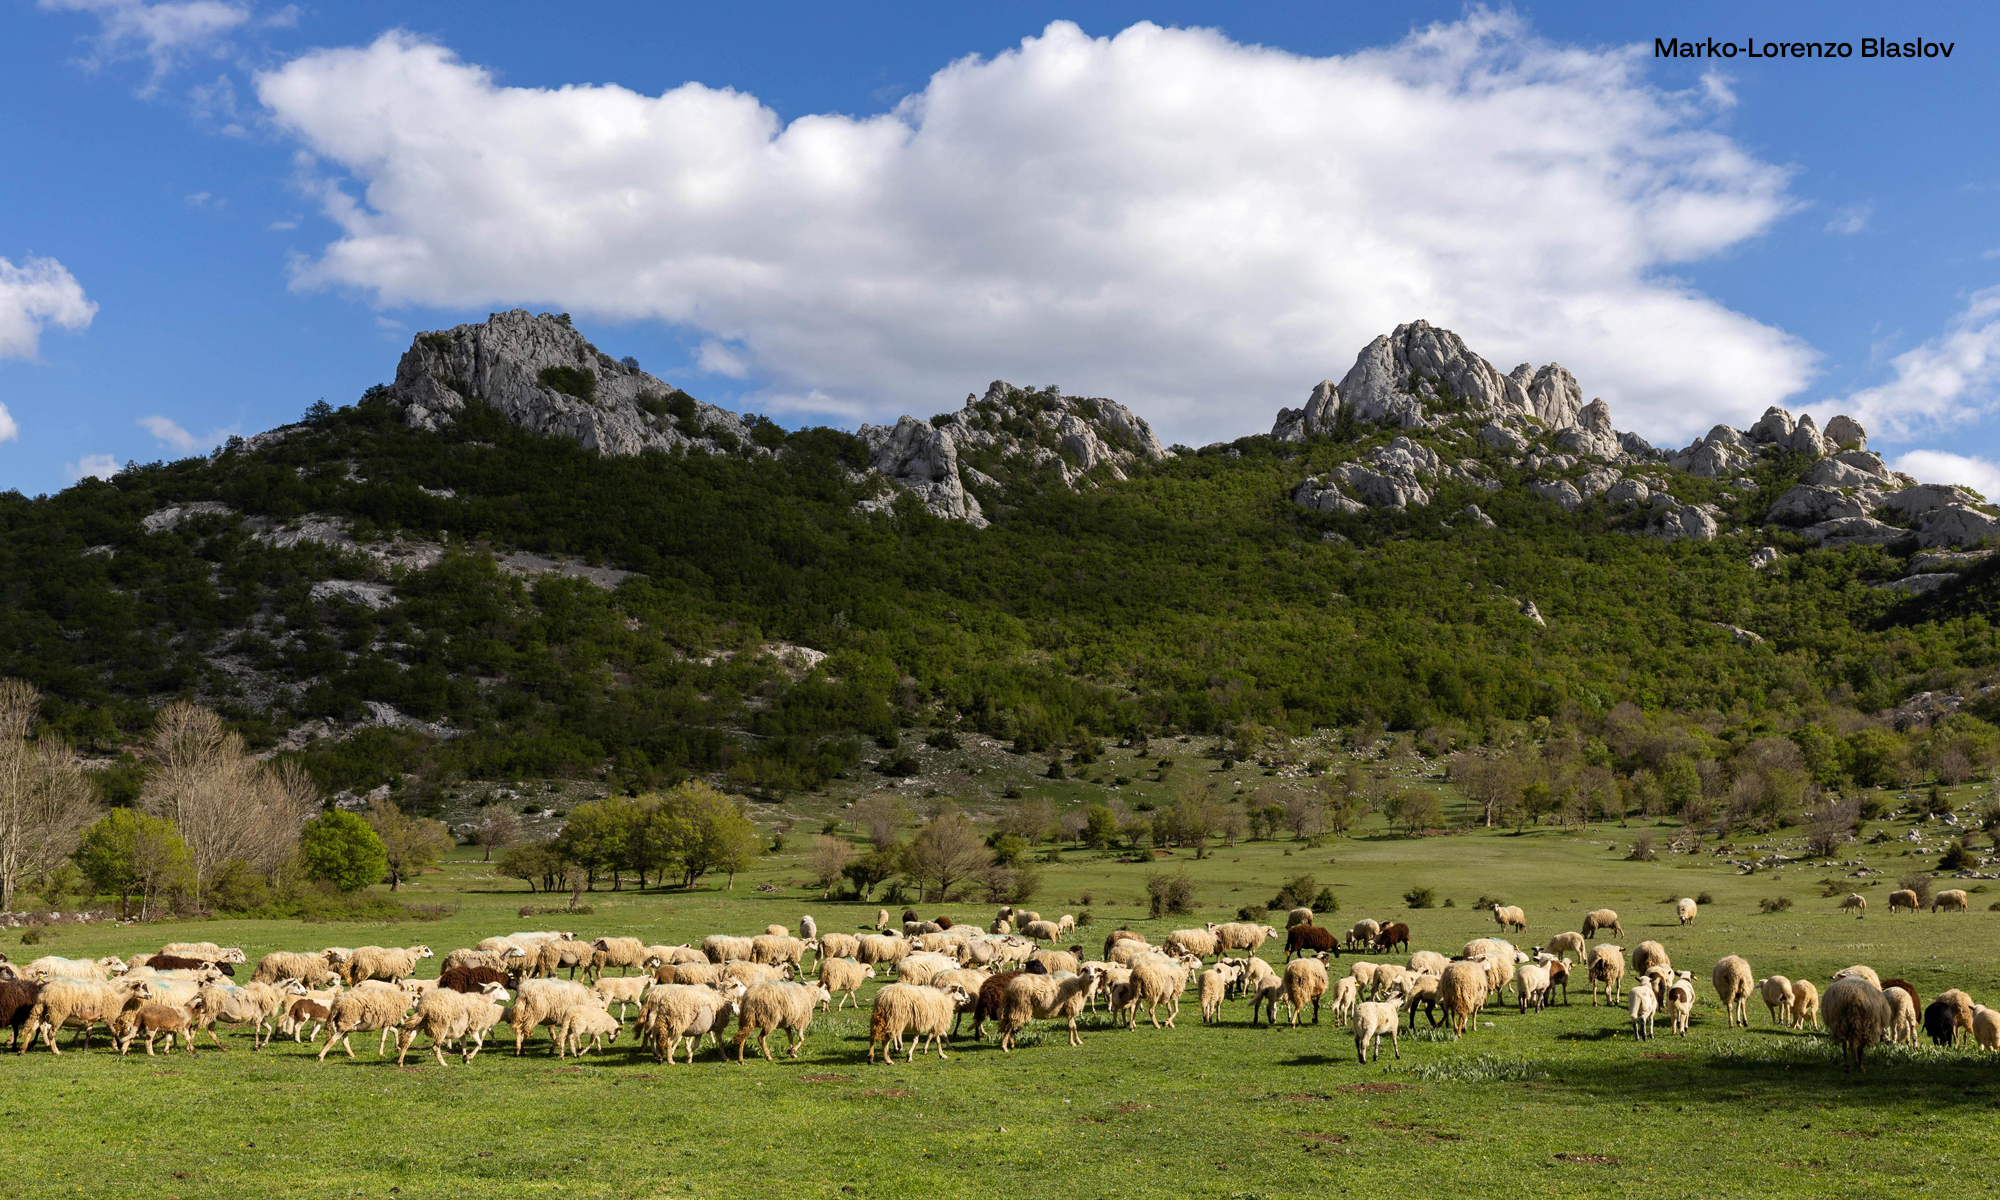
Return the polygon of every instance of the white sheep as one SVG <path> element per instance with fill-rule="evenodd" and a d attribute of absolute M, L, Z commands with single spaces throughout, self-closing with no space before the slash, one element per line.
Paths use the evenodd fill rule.
<path fill-rule="evenodd" d="M 499 983 L 487 982 L 477 992 L 463 993 L 441 988 L 432 990 L 422 998 L 409 1018 L 401 1024 L 397 1037 L 399 1047 L 398 1066 L 402 1066 L 416 1035 L 420 1032 L 428 1036 L 438 1065 L 444 1066 L 443 1048 L 448 1043 L 457 1043 L 462 1063 L 469 1063 L 483 1046 L 484 1037 L 503 1017 L 507 993 Z"/>
<path fill-rule="evenodd" d="M 56 1032 L 65 1027 L 81 1029 L 82 1048 L 88 1048 L 91 1031 L 96 1024 L 103 1023 L 110 1027 L 127 1009 L 136 1010 L 145 1003 L 156 999 L 153 984 L 143 979 L 114 981 L 57 977 L 44 982 L 25 1018 L 26 1040 L 17 1047 L 16 1054 L 25 1054 L 38 1032 L 43 1035 L 46 1047 L 58 1056 L 62 1053 L 56 1044 Z"/>
<path fill-rule="evenodd" d="M 337 980 L 338 975 L 326 952 L 308 953 L 278 951 L 267 954 L 261 959 L 253 974 L 252 982 L 275 984 L 295 978 L 309 987 L 323 987 Z"/>
<path fill-rule="evenodd" d="M 1588 949 L 1587 941 L 1580 932 L 1569 931 L 1556 934 L 1546 944 L 1534 948 L 1533 953 L 1539 955 L 1545 952 L 1555 956 L 1573 955 L 1580 961 L 1587 959 Z"/>
<path fill-rule="evenodd" d="M 1973 1015 L 1974 1040 L 1981 1050 L 1991 1052 L 2000 1050 L 2000 1012 L 1981 1005 L 1975 1005 Z"/>
<path fill-rule="evenodd" d="M 1592 985 L 1593 1007 L 1598 1004 L 1598 989 L 1601 984 L 1605 987 L 1608 1001 L 1614 1007 L 1620 1004 L 1620 984 L 1625 972 L 1625 964 L 1621 947 L 1607 943 L 1595 946 L 1591 950 L 1587 965 L 1587 973 Z"/>
<path fill-rule="evenodd" d="M 342 1045 L 351 1059 L 355 1058 L 351 1043 L 351 1033 L 381 1031 L 383 1035 L 377 1057 L 385 1056 L 388 1036 L 401 1022 L 413 1002 L 411 994 L 400 988 L 380 985 L 359 987 L 337 995 L 329 1006 L 329 1014 L 325 1023 L 325 1042 L 317 1058 L 322 1062 L 335 1043 Z"/>
<path fill-rule="evenodd" d="M 1892 1011 L 1887 1041 L 1914 1046 L 1917 1042 L 1920 1028 L 1920 1018 L 1913 996 L 1902 987 L 1892 986 L 1881 990 Z"/>
<path fill-rule="evenodd" d="M 1806 978 L 1792 981 L 1791 1025 L 1796 1028 L 1811 1027 L 1820 1029 L 1820 998 L 1815 984 Z"/>
<path fill-rule="evenodd" d="M 742 1000 L 738 1018 L 738 1031 L 735 1040 L 739 1065 L 744 1064 L 746 1041 L 754 1031 L 757 1035 L 760 1048 L 767 1061 L 774 1061 L 767 1043 L 771 1032 L 783 1030 L 789 1035 L 788 1057 L 797 1058 L 813 1018 L 815 1006 L 830 999 L 830 994 L 824 985 L 816 983 L 805 984 L 779 981 L 765 981 L 748 988 Z"/>
<path fill-rule="evenodd" d="M 1240 951 L 1254 956 L 1264 941 L 1277 936 L 1277 930 L 1270 925 L 1245 922 L 1232 922 L 1223 924 L 1210 923 L 1206 928 L 1218 938 L 1218 952 L 1230 953 Z"/>
<path fill-rule="evenodd" d="M 1527 923 L 1524 910 L 1520 907 L 1495 904 L 1492 910 L 1496 923 L 1503 929 L 1518 929 L 1525 930 Z"/>
<path fill-rule="evenodd" d="M 1412 953 L 1407 962 L 1407 970 L 1412 973 L 1434 977 L 1439 977 L 1450 960 L 1439 952 L 1425 950 Z"/>
<path fill-rule="evenodd" d="M 1594 910 L 1586 914 L 1582 926 L 1583 937 L 1592 940 L 1599 931 L 1610 930 L 1618 937 L 1623 938 L 1622 924 L 1616 911 L 1607 908 Z"/>
<path fill-rule="evenodd" d="M 820 948 L 819 952 L 822 962 L 828 958 L 840 958 L 855 959 L 859 949 L 859 938 L 852 934 L 835 932 L 829 932 L 818 937 Z"/>
<path fill-rule="evenodd" d="M 1858 919 L 1864 919 L 1868 904 L 1866 897 L 1859 893 L 1849 893 L 1838 906 L 1840 911 L 1854 911 Z"/>
<path fill-rule="evenodd" d="M 1695 921 L 1700 907 L 1695 899 L 1683 896 L 1676 901 L 1676 910 L 1679 923 L 1683 927 Z"/>
<path fill-rule="evenodd" d="M 1843 1048 L 1844 1069 L 1861 1070 L 1866 1049 L 1884 1039 L 1890 1031 L 1892 1016 L 1890 1002 L 1878 986 L 1861 975 L 1844 973 L 1835 978 L 1824 994 L 1822 1005 L 1826 1029 L 1830 1037 Z"/>
<path fill-rule="evenodd" d="M 843 1010 L 851 999 L 858 1009 L 858 991 L 864 982 L 875 977 L 875 967 L 858 963 L 848 958 L 823 958 L 820 963 L 819 982 L 829 990 L 829 1003 L 833 995 L 840 995 L 838 1008 Z"/>
<path fill-rule="evenodd" d="M 913 951 L 913 945 L 908 939 L 893 935 L 864 935 L 857 938 L 855 960 L 868 965 L 887 966 L 892 965 Z"/>
<path fill-rule="evenodd" d="M 1390 1036 L 1395 1057 L 1400 1060 L 1399 1028 L 1400 1024 L 1399 1011 L 1404 997 L 1400 991 L 1392 990 L 1384 1000 L 1359 1003 L 1352 1019 L 1352 1029 L 1356 1047 L 1358 1061 L 1364 1064 L 1369 1061 L 1367 1051 L 1373 1045 L 1375 1061 L 1379 1061 L 1379 1039 L 1385 1032 Z"/>
<path fill-rule="evenodd" d="M 1777 1024 L 1781 1018 L 1789 1025 L 1794 997 L 1792 981 L 1783 976 L 1775 975 L 1758 981 L 1755 985 L 1759 995 L 1767 1007 L 1772 1023 Z"/>
<path fill-rule="evenodd" d="M 558 1058 L 573 1055 L 579 1058 L 590 1049 L 602 1050 L 607 1042 L 615 1043 L 622 1030 L 622 1022 L 607 1011 L 587 1006 L 577 1005 L 569 1009 L 557 1033 Z"/>
<path fill-rule="evenodd" d="M 1345 976 L 1331 982 L 1328 992 L 1329 998 L 1328 1002 L 1335 1022 L 1350 1023 L 1359 998 L 1359 990 L 1357 982 L 1352 976 Z"/>
<path fill-rule="evenodd" d="M 890 983 L 876 994 L 870 1017 L 869 1062 L 873 1062 L 876 1045 L 886 1043 L 885 1064 L 893 1063 L 896 1049 L 902 1046 L 907 1035 L 911 1038 L 906 1061 L 911 1061 L 927 1045 L 935 1047 L 941 1060 L 946 1059 L 944 1044 L 962 1005 L 971 998 L 958 986 L 936 987 Z"/>
<path fill-rule="evenodd" d="M 1242 968 L 1228 962 L 1220 962 L 1199 974 L 1197 988 L 1203 1023 L 1219 1023 L 1223 1003 L 1230 988 L 1242 975 Z"/>
<path fill-rule="evenodd" d="M 1485 964 L 1479 960 L 1452 961 L 1439 979 L 1437 1005 L 1443 1010 L 1455 1036 L 1463 1036 L 1470 1026 L 1476 1025 L 1476 1014 L 1486 1001 L 1489 984 Z"/>
<path fill-rule="evenodd" d="M 1754 975 L 1747 961 L 1740 956 L 1730 954 L 1718 962 L 1712 974 L 1712 983 L 1726 1010 L 1728 1027 L 1749 1026 L 1748 1005 L 1754 986 Z"/>
<path fill-rule="evenodd" d="M 654 1047 L 656 1061 L 674 1062 L 676 1048 L 684 1042 L 688 1051 L 688 1062 L 691 1066 L 701 1037 L 707 1033 L 714 1036 L 718 1050 L 727 1060 L 721 1032 L 739 1013 L 741 999 L 746 990 L 740 983 L 721 987 L 669 984 L 656 986 L 648 992 L 638 1021 L 646 1040 Z"/>
<path fill-rule="evenodd" d="M 1007 983 L 1004 995 L 1004 1006 L 999 1020 L 1001 1049 L 1009 1054 L 1014 1047 L 1018 1032 L 1034 1019 L 1067 1020 L 1070 1046 L 1080 1046 L 1082 1040 L 1077 1029 L 1077 1018 L 1102 981 L 1102 973 L 1093 968 L 1064 977 L 1028 974 L 1019 975 Z"/>
<path fill-rule="evenodd" d="M 1665 1005 L 1670 1017 L 1671 1026 L 1678 1035 L 1685 1037 L 1688 1032 L 1691 1015 L 1695 999 L 1695 991 L 1690 972 L 1681 972 L 1667 988 Z"/>
<path fill-rule="evenodd" d="M 1524 1016 L 1531 1008 L 1538 1013 L 1546 1009 L 1550 982 L 1550 970 L 1545 964 L 1539 962 L 1520 966 L 1515 982 L 1519 1010 Z"/>
<path fill-rule="evenodd" d="M 341 973 L 348 984 L 374 979 L 394 983 L 414 974 L 420 961 L 434 957 L 434 953 L 427 945 L 418 945 L 402 948 L 385 948 L 377 946 L 358 947 L 345 960 Z"/>
<path fill-rule="evenodd" d="M 618 1005 L 618 1017 L 621 1022 L 626 1014 L 627 1007 L 641 1003 L 647 990 L 657 984 L 652 977 L 643 975 L 614 978 L 599 978 L 592 986 L 592 990 L 604 1003 L 607 1009 L 614 1003 Z"/>
<path fill-rule="evenodd" d="M 752 938 L 714 934 L 705 937 L 700 947 L 710 962 L 719 964 L 734 961 L 752 961 L 754 950 Z"/>
<path fill-rule="evenodd" d="M 1351 948 L 1357 946 L 1365 948 L 1372 945 L 1381 928 L 1379 923 L 1371 919 L 1364 918 L 1355 922 L 1346 936 L 1347 946 Z"/>
<path fill-rule="evenodd" d="M 1313 1008 L 1313 1024 L 1319 1023 L 1322 998 L 1328 989 L 1329 981 L 1324 961 L 1316 956 L 1296 958 L 1287 964 L 1283 976 L 1284 995 L 1290 1011 L 1290 1025 L 1296 1027 L 1305 1004 L 1309 1001 Z"/>
<path fill-rule="evenodd" d="M 1651 1040 L 1654 1035 L 1654 1022 L 1660 1005 L 1651 980 L 1641 979 L 1634 982 L 1629 991 L 1629 1014 L 1634 1037 L 1639 1040 Z"/>
<path fill-rule="evenodd" d="M 522 981 L 513 1002 L 503 1019 L 513 1029 L 516 1040 L 514 1055 L 518 1057 L 524 1052 L 525 1043 L 537 1029 L 547 1025 L 553 1030 L 559 1027 L 566 1009 L 578 1004 L 597 1006 L 598 996 L 583 984 L 572 981 L 541 979 Z"/>
<path fill-rule="evenodd" d="M 1970 904 L 1968 891 L 1961 889 L 1947 889 L 1935 893 L 1931 907 L 1933 913 L 1940 911 L 1970 912 Z"/>
<path fill-rule="evenodd" d="M 1189 929 L 1173 930 L 1163 941 L 1162 949 L 1169 953 L 1190 953 L 1205 959 L 1220 953 L 1220 937 L 1210 929 Z M 1113 957 L 1107 953 L 1107 958 Z"/>

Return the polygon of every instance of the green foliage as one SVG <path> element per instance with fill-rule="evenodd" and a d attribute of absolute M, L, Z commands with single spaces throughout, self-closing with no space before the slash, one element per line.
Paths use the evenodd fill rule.
<path fill-rule="evenodd" d="M 1433 888 L 1418 886 L 1414 886 L 1403 893 L 1402 898 L 1408 907 L 1412 909 L 1428 909 L 1435 907 L 1435 893 Z"/>
<path fill-rule="evenodd" d="M 1155 873 L 1147 876 L 1146 887 L 1150 915 L 1156 919 L 1163 916 L 1183 914 L 1194 910 L 1194 883 L 1187 870 L 1183 868 L 1175 873 Z"/>
<path fill-rule="evenodd" d="M 1290 878 L 1281 885 L 1277 893 L 1265 906 L 1268 911 L 1289 910 L 1296 907 L 1312 907 L 1312 900 L 1321 890 L 1315 878 L 1309 874 L 1302 874 Z"/>
<path fill-rule="evenodd" d="M 594 372 L 584 368 L 561 366 L 552 366 L 541 369 L 537 378 L 540 384 L 555 391 L 589 402 L 594 402 L 597 380 Z"/>
<path fill-rule="evenodd" d="M 1941 857 L 1938 866 L 1941 871 L 1950 871 L 1968 870 L 1980 865 L 1980 857 L 1968 848 L 1962 838 L 1951 843 Z"/>
<path fill-rule="evenodd" d="M 440 821 L 405 813 L 391 801 L 380 799 L 371 802 L 363 818 L 379 838 L 386 864 L 386 876 L 393 892 L 399 890 L 403 881 L 435 866 L 440 857 L 454 844 L 448 830 Z"/>
<path fill-rule="evenodd" d="M 118 895 L 121 917 L 128 915 L 130 898 L 136 894 L 142 899 L 141 918 L 149 917 L 153 904 L 170 893 L 191 891 L 195 883 L 189 851 L 171 822 L 125 808 L 113 809 L 85 830 L 72 858 L 93 894 Z"/>
<path fill-rule="evenodd" d="M 1761 898 L 1758 902 L 1760 912 L 1768 914 L 1780 913 L 1788 910 L 1794 905 L 1791 897 Z"/>
<path fill-rule="evenodd" d="M 383 880 L 387 875 L 388 863 L 382 840 L 368 823 L 353 813 L 336 809 L 325 812 L 308 822 L 303 831 L 299 853 L 301 869 L 307 879 L 327 883 L 340 893 L 350 893 Z"/>

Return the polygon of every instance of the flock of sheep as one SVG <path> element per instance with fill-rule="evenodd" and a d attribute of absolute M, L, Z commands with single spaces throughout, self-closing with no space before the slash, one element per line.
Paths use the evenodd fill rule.
<path fill-rule="evenodd" d="M 441 1067 L 447 1048 L 469 1063 L 500 1024 L 510 1027 L 516 1056 L 546 1026 L 558 1058 L 615 1044 L 631 1020 L 639 1051 L 692 1063 L 704 1037 L 726 1058 L 731 1025 L 738 1064 L 753 1038 L 768 1061 L 774 1033 L 796 1059 L 817 1012 L 857 1005 L 864 982 L 894 974 L 875 994 L 869 1014 L 869 1062 L 944 1048 L 968 1015 L 975 1038 L 992 1021 L 1003 1053 L 1033 1021 L 1061 1022 L 1071 1046 L 1080 1045 L 1079 1017 L 1100 1007 L 1133 1030 L 1143 1009 L 1154 1028 L 1173 1027 L 1191 985 L 1204 1022 L 1218 1022 L 1228 1000 L 1249 998 L 1251 1022 L 1320 1020 L 1323 1005 L 1352 1032 L 1357 1059 L 1366 1063 L 1386 1036 L 1397 1059 L 1404 1014 L 1414 1030 L 1418 1011 L 1462 1037 L 1511 984 L 1520 1014 L 1540 1013 L 1580 970 L 1596 1004 L 1625 1005 L 1634 1038 L 1651 1039 L 1659 1015 L 1684 1036 L 1697 998 L 1693 972 L 1675 969 L 1661 943 L 1647 939 L 1627 954 L 1599 934 L 1624 937 L 1617 912 L 1604 908 L 1585 914 L 1581 927 L 1525 951 L 1500 938 L 1475 938 L 1454 955 L 1419 949 L 1401 963 L 1358 960 L 1336 978 L 1328 968 L 1347 949 L 1409 952 L 1409 926 L 1363 919 L 1341 936 L 1316 924 L 1308 908 L 1289 913 L 1281 965 L 1259 955 L 1279 930 L 1240 921 L 1173 931 L 1156 946 L 1132 930 L 1114 930 L 1094 960 L 1079 945 L 1057 948 L 1075 930 L 1072 916 L 1052 921 L 1008 907 L 986 928 L 906 913 L 899 929 L 882 910 L 872 933 L 821 932 L 807 915 L 796 933 L 775 924 L 756 936 L 710 935 L 699 945 L 653 945 L 629 936 L 580 940 L 567 930 L 514 933 L 445 954 L 435 978 L 416 977 L 431 948 L 341 947 L 264 955 L 245 982 L 234 979 L 244 952 L 210 943 L 178 943 L 125 959 L 0 961 L 0 1020 L 12 1028 L 17 1055 L 39 1043 L 59 1055 L 58 1030 L 76 1029 L 71 1045 L 86 1047 L 100 1024 L 121 1056 L 137 1042 L 196 1053 L 198 1034 L 220 1048 L 218 1025 L 248 1029 L 257 1049 L 279 1036 L 318 1043 L 320 1062 L 338 1045 L 353 1059 L 352 1035 L 377 1034 L 379 1058 L 393 1036 L 401 1065 L 421 1035 Z M 1772 1020 L 1794 1028 L 1825 1028 L 1855 1069 L 1871 1045 L 1919 1038 L 2000 1051 L 2000 1015 L 1953 988 L 1925 1006 L 1913 985 L 1858 964 L 1836 973 L 1822 995 L 1811 980 L 1756 976 L 1742 956 L 1730 955 L 1716 963 L 1710 981 L 1732 1027 L 1748 1024 L 1752 996 L 1765 1002 Z M 1527 928 L 1521 908 L 1495 904 L 1492 915 L 1503 934 Z M 1699 915 L 1695 900 L 1680 899 L 1676 911 L 1683 926 Z"/>

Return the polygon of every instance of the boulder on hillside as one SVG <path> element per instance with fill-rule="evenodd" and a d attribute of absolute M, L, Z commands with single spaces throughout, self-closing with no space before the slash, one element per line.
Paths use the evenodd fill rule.
<path fill-rule="evenodd" d="M 1912 518 L 1952 505 L 1971 506 L 1977 503 L 1977 497 L 1956 485 L 1921 484 L 1900 489 L 1880 496 L 1877 502 L 1879 506 Z"/>
<path fill-rule="evenodd" d="M 1867 435 L 1864 427 L 1857 421 L 1845 415 L 1839 415 L 1829 421 L 1824 434 L 1824 439 L 1830 447 L 1837 448 L 1851 445 L 1855 449 L 1866 450 Z"/>
<path fill-rule="evenodd" d="M 1606 503 L 1619 506 L 1634 505 L 1643 507 L 1649 505 L 1652 495 L 1650 487 L 1645 481 L 1634 478 L 1626 478 L 1610 487 L 1605 494 Z"/>
<path fill-rule="evenodd" d="M 1806 477 L 1805 483 L 1815 486 L 1837 488 L 1875 488 L 1885 482 L 1882 478 L 1834 458 L 1824 458 L 1814 465 Z"/>
<path fill-rule="evenodd" d="M 1582 505 L 1583 497 L 1571 482 L 1559 480 L 1550 482 L 1534 481 L 1527 484 L 1528 489 L 1544 499 L 1554 503 L 1566 511 L 1574 512 Z"/>
<path fill-rule="evenodd" d="M 1480 430 L 1479 438 L 1487 446 L 1504 454 L 1517 455 L 1526 449 L 1529 440 L 1517 431 L 1496 423 L 1489 423 Z"/>
<path fill-rule="evenodd" d="M 1754 443 L 1763 444 L 1789 445 L 1794 432 L 1794 421 L 1790 414 L 1776 405 L 1768 408 L 1761 418 L 1747 431 L 1749 440 Z"/>
<path fill-rule="evenodd" d="M 1868 499 L 1851 496 L 1837 487 L 1802 484 L 1793 487 L 1783 494 L 1766 514 L 1766 520 L 1790 525 L 1812 525 L 1827 521 L 1855 517 L 1867 517 L 1873 509 Z"/>
<path fill-rule="evenodd" d="M 1624 452 L 1617 432 L 1612 428 L 1608 405 L 1600 398 L 1581 410 L 1577 425 L 1559 432 L 1554 443 L 1560 448 L 1581 455 L 1612 461 L 1619 460 Z"/>
<path fill-rule="evenodd" d="M 1653 529 L 1654 535 L 1666 541 L 1688 539 L 1700 541 L 1714 540 L 1720 528 L 1714 516 L 1702 507 L 1673 503 L 1656 511 Z"/>
<path fill-rule="evenodd" d="M 1990 541 L 2000 543 L 2000 519 L 1965 504 L 1949 504 L 1925 514 L 1920 523 L 1919 543 L 1927 548 L 1943 546 L 1966 547 L 1980 547 Z"/>
<path fill-rule="evenodd" d="M 1580 494 L 1587 499 L 1603 494 L 1621 483 L 1623 477 L 1616 471 L 1606 467 L 1591 467 L 1575 483 Z"/>
<path fill-rule="evenodd" d="M 1294 491 L 1291 497 L 1294 503 L 1310 510 L 1329 513 L 1357 513 L 1365 511 L 1367 506 L 1344 495 L 1333 481 L 1317 477 L 1308 477 Z"/>
<path fill-rule="evenodd" d="M 1793 432 L 1789 449 L 1816 458 L 1823 457 L 1830 448 L 1821 434 L 1811 416 L 1809 414 L 1801 416 Z"/>
<path fill-rule="evenodd" d="M 1834 547 L 1856 545 L 1889 545 L 1915 536 L 1910 531 L 1864 516 L 1849 516 L 1835 518 L 1798 530 L 1801 535 L 1817 541 L 1823 546 Z"/>
<path fill-rule="evenodd" d="M 905 415 L 893 426 L 862 425 L 856 433 L 869 448 L 871 468 L 912 492 L 935 514 L 950 519 L 962 519 L 981 528 L 986 524 L 976 498 L 966 493 L 959 472 L 957 447 L 951 433 L 935 429 L 930 423 Z"/>
<path fill-rule="evenodd" d="M 1760 548 L 1753 552 L 1749 560 L 1749 566 L 1754 570 L 1762 570 L 1778 562 L 1781 556 L 1779 551 L 1774 547 L 1766 546 Z"/>

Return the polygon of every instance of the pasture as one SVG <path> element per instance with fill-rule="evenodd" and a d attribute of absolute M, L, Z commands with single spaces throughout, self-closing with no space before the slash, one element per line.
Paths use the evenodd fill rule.
<path fill-rule="evenodd" d="M 1454 953 L 1469 939 L 1499 932 L 1473 901 L 1487 895 L 1526 908 L 1524 948 L 1578 924 L 1588 908 L 1620 910 L 1626 950 L 1654 938 L 1695 975 L 1699 999 L 1690 1036 L 1635 1043 L 1622 1008 L 1592 1007 L 1586 983 L 1539 1016 L 1495 1004 L 1461 1042 L 1419 1020 L 1394 1057 L 1362 1067 L 1342 1026 L 1250 1028 L 1244 1000 L 1229 1003 L 1220 1026 L 1204 1026 L 1191 988 L 1173 1030 L 1111 1028 L 1102 1012 L 1082 1019 L 1083 1047 L 1068 1048 L 1059 1025 L 1033 1024 L 1011 1056 L 961 1035 L 945 1061 L 868 1065 L 866 1009 L 818 1016 L 798 1061 L 722 1063 L 709 1045 L 694 1066 L 657 1064 L 626 1035 L 606 1054 L 558 1063 L 543 1030 L 521 1060 L 493 1040 L 471 1065 L 378 1061 L 372 1035 L 356 1035 L 357 1062 L 281 1041 L 253 1053 L 247 1033 L 225 1033 L 226 1052 L 151 1058 L 104 1052 L 6 1056 L 0 1169 L 24 1195 L 193 1197 L 782 1196 L 808 1197 L 1409 1195 L 1454 1189 L 1589 1196 L 1961 1194 L 2000 1178 L 1986 1144 L 2000 1133 L 2000 1056 L 1929 1046 L 1876 1048 L 1862 1076 L 1845 1075 L 1825 1039 L 1773 1026 L 1754 998 L 1750 1029 L 1727 1030 L 1708 978 L 1718 957 L 1742 953 L 1757 973 L 1826 979 L 1856 961 L 1908 979 L 1928 997 L 1956 985 L 1984 1003 L 2000 997 L 2000 891 L 1974 895 L 1970 914 L 1888 914 L 1896 876 L 1931 864 L 1895 843 L 1850 846 L 1842 859 L 1880 867 L 1865 921 L 1840 913 L 1821 882 L 1854 869 L 1796 865 L 1746 876 L 1709 853 L 1626 862 L 1632 828 L 1475 832 L 1446 837 L 1255 841 L 1141 865 L 1073 849 L 1048 868 L 1038 910 L 1092 914 L 1075 939 L 1095 957 L 1110 929 L 1132 927 L 1150 939 L 1266 901 L 1284 878 L 1311 873 L 1341 900 L 1320 922 L 1343 931 L 1358 916 L 1408 921 L 1416 948 Z M 439 952 L 518 929 L 555 928 L 676 943 L 815 916 L 823 932 L 872 925 L 878 903 L 829 903 L 794 885 L 801 868 L 781 854 L 736 879 L 734 890 L 590 893 L 593 915 L 518 916 L 520 905 L 548 903 L 472 858 L 456 858 L 402 893 L 410 903 L 459 905 L 444 920 L 367 925 L 219 921 L 57 929 L 38 947 L 0 938 L 9 956 L 129 954 L 182 938 L 242 946 L 253 964 L 265 950 L 425 942 Z M 1143 876 L 1164 868 L 1189 870 L 1199 906 L 1193 914 L 1145 921 Z M 1711 894 L 1693 926 L 1677 925 L 1670 899 Z M 916 905 L 985 924 L 992 904 Z M 1411 911 L 1400 896 L 1417 885 L 1453 906 Z M 1782 897 L 1789 910 L 1763 913 L 1757 901 Z"/>

